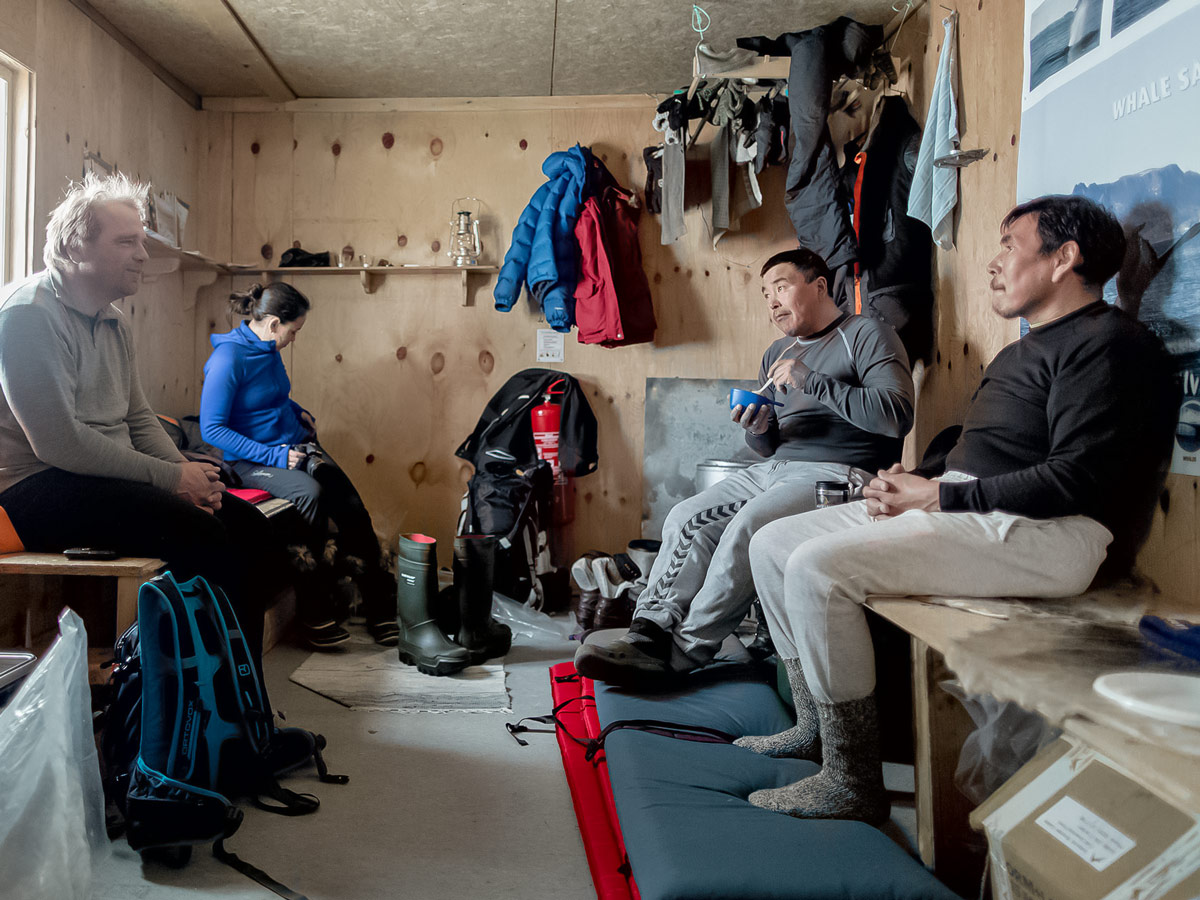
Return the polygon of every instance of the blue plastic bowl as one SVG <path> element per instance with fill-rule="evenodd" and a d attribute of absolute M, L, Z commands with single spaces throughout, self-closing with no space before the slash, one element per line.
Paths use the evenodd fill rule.
<path fill-rule="evenodd" d="M 745 408 L 754 405 L 758 406 L 767 405 L 782 407 L 784 404 L 762 394 L 747 390 L 735 388 L 730 390 L 730 408 L 732 409 L 739 405 Z"/>

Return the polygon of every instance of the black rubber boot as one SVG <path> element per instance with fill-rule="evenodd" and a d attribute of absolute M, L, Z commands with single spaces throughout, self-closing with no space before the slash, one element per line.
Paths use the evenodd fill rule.
<path fill-rule="evenodd" d="M 512 633 L 508 626 L 495 622 L 492 618 L 494 567 L 496 537 L 491 535 L 466 535 L 455 538 L 453 570 L 459 613 L 459 625 L 455 640 L 469 651 L 472 664 L 480 663 L 487 659 L 504 656 L 511 647 Z"/>
<path fill-rule="evenodd" d="M 400 660 L 426 674 L 442 676 L 458 672 L 471 663 L 468 650 L 447 639 L 438 626 L 434 615 L 437 593 L 436 541 L 424 535 L 400 535 L 397 563 L 397 622 L 400 632 L 397 645 Z"/>

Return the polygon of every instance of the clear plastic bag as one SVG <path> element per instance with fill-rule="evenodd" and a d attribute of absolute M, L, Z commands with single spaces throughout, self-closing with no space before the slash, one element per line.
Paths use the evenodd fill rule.
<path fill-rule="evenodd" d="M 112 851 L 105 830 L 104 805 L 97 753 L 93 736 L 87 670 L 87 641 L 83 623 L 75 613 L 66 609 L 59 620 L 59 636 L 0 714 L 0 870 L 5 900 L 74 900 L 89 897 L 94 868 Z"/>
<path fill-rule="evenodd" d="M 1000 701 L 989 695 L 966 694 L 957 680 L 941 682 L 941 687 L 961 702 L 976 725 L 976 729 L 965 739 L 954 778 L 955 784 L 964 795 L 977 805 L 983 802 L 1039 750 L 1059 735 L 1059 730 L 1051 727 L 1042 716 L 1010 701 Z"/>
<path fill-rule="evenodd" d="M 571 620 L 558 622 L 545 613 L 515 601 L 502 594 L 493 593 L 492 615 L 496 621 L 508 625 L 516 636 L 518 634 L 533 638 L 541 636 L 567 640 L 571 633 Z"/>

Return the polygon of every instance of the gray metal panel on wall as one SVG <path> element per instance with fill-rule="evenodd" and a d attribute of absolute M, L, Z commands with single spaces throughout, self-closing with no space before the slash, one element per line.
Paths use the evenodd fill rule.
<path fill-rule="evenodd" d="M 730 420 L 729 391 L 735 387 L 753 390 L 759 385 L 752 380 L 714 379 L 646 378 L 645 431 L 643 461 L 642 537 L 659 540 L 665 517 L 675 503 L 695 493 L 696 464 L 708 459 L 730 459 L 756 461 L 761 459 L 745 443 L 743 430 Z"/>

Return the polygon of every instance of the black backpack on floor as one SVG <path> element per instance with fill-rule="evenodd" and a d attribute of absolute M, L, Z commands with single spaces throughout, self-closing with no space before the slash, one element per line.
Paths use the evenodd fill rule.
<path fill-rule="evenodd" d="M 550 561 L 549 532 L 552 521 L 553 477 L 550 465 L 543 461 L 517 466 L 490 460 L 470 480 L 459 525 L 458 534 L 485 534 L 498 536 L 493 590 L 533 608 L 549 612 L 566 608 L 569 600 L 568 570 L 555 567 Z"/>

